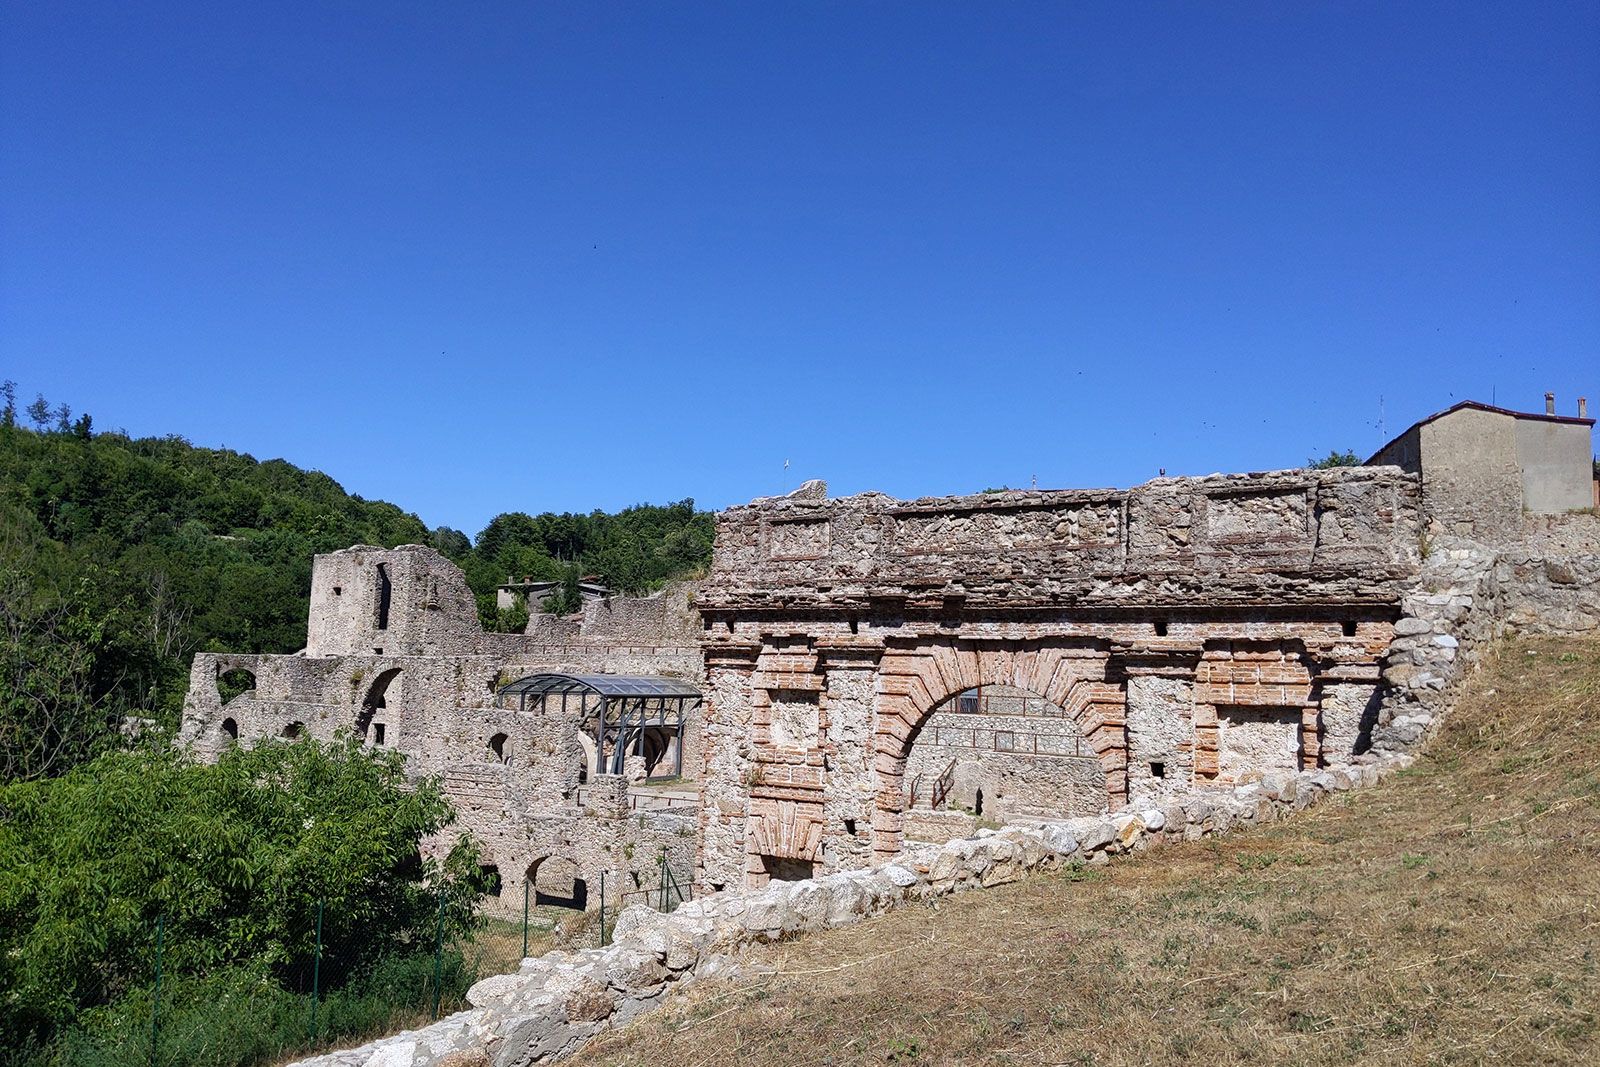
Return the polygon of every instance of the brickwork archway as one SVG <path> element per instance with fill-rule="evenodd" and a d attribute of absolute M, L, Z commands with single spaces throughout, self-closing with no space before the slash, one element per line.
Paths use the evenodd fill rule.
<path fill-rule="evenodd" d="M 873 826 L 873 851 L 881 857 L 897 853 L 903 844 L 904 782 L 908 753 L 924 721 L 954 695 L 981 686 L 1009 686 L 1033 693 L 1060 707 L 1083 734 L 1106 775 L 1108 803 L 1112 810 L 1125 804 L 1127 796 L 1127 749 L 1124 687 L 1110 677 L 1110 654 L 1094 645 L 1037 641 L 1000 644 L 953 641 L 886 650 L 878 668 L 873 760 L 879 783 Z"/>

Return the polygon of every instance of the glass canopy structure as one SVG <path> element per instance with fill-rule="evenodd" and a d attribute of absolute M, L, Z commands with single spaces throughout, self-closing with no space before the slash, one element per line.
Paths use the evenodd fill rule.
<path fill-rule="evenodd" d="M 592 773 L 623 774 L 629 754 L 645 759 L 648 781 L 681 775 L 685 712 L 704 698 L 696 686 L 684 681 L 660 676 L 542 673 L 515 680 L 496 691 L 496 704 L 503 708 L 576 717 L 582 732 L 594 742 Z M 671 773 L 661 773 L 670 755 Z"/>

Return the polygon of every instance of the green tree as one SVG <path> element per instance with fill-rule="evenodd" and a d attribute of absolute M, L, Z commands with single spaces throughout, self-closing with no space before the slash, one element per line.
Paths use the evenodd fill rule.
<path fill-rule="evenodd" d="M 1313 457 L 1308 458 L 1306 466 L 1311 469 L 1325 469 L 1362 466 L 1361 461 L 1353 451 L 1349 450 L 1342 452 L 1331 449 L 1327 456 L 1320 459 Z"/>
<path fill-rule="evenodd" d="M 310 917 L 325 902 L 324 941 L 346 946 L 327 978 L 332 985 L 392 954 L 430 943 L 442 893 L 451 930 L 467 929 L 476 897 L 476 855 L 462 838 L 441 863 L 423 859 L 420 840 L 447 827 L 454 815 L 434 780 L 408 783 L 399 753 L 366 751 L 354 740 L 325 745 L 309 739 L 232 750 L 215 765 L 195 763 L 166 747 L 108 753 L 53 779 L 0 786 L 0 990 L 0 1047 L 20 1048 L 30 1039 L 48 1041 L 89 1009 L 114 1003 L 150 979 L 149 941 L 158 916 L 165 920 L 164 969 L 176 979 L 244 970 L 263 982 L 290 983 L 313 949 Z"/>

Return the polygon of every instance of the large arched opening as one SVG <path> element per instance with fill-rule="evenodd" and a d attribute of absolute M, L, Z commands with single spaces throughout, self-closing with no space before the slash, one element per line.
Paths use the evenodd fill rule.
<path fill-rule="evenodd" d="M 536 861 L 528 869 L 526 876 L 533 889 L 533 902 L 538 905 L 566 908 L 582 911 L 587 908 L 587 884 L 575 862 L 564 857 L 550 856 Z"/>
<path fill-rule="evenodd" d="M 975 813 L 981 802 L 985 817 L 1021 813 L 1021 808 L 1058 806 L 1103 812 L 1120 808 L 1127 800 L 1127 742 L 1124 722 L 1125 688 L 1108 677 L 1109 652 L 1094 642 L 983 644 L 974 641 L 926 644 L 885 654 L 878 672 L 876 765 L 881 787 L 872 848 L 880 855 L 898 853 L 905 835 L 906 813 L 925 803 L 931 811 L 936 786 L 946 807 L 961 781 L 971 794 L 960 798 Z M 968 754 L 959 753 L 964 714 L 981 716 L 966 722 Z M 985 712 L 984 690 L 1003 698 Z M 1100 796 L 1093 791 L 1097 766 Z"/>
<path fill-rule="evenodd" d="M 390 668 L 381 672 L 372 682 L 363 698 L 356 722 L 357 737 L 375 744 L 384 744 L 388 739 L 388 710 L 392 701 L 398 701 L 401 695 L 401 668 Z"/>
<path fill-rule="evenodd" d="M 1104 813 L 1109 807 L 1110 789 L 1105 771 L 1075 719 L 1043 697 L 1007 684 L 967 688 L 935 707 L 920 724 L 908 743 L 903 788 L 906 837 L 940 841 L 954 834 L 970 832 L 977 820 L 1003 821 L 1018 816 L 1061 818 Z"/>

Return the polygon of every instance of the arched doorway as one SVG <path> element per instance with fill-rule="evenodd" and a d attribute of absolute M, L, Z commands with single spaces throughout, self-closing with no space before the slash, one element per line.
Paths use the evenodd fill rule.
<path fill-rule="evenodd" d="M 567 858 L 551 856 L 540 859 L 530 866 L 526 876 L 533 889 L 533 899 L 535 904 L 566 908 L 582 911 L 587 908 L 587 885 L 576 863 Z"/>
<path fill-rule="evenodd" d="M 907 837 L 941 841 L 954 832 L 971 832 L 961 818 L 1002 820 L 1019 815 L 1061 818 L 1104 813 L 1109 806 L 1110 790 L 1103 768 L 1075 719 L 1062 708 L 1027 690 L 1004 684 L 967 688 L 934 708 L 922 721 L 909 741 L 903 782 Z"/>
<path fill-rule="evenodd" d="M 1082 750 L 1073 748 L 1072 757 L 1083 761 L 1070 767 L 1076 788 L 1066 791 L 1073 803 L 1087 807 L 1093 765 L 1098 765 L 1104 787 L 1104 806 L 1092 805 L 1100 811 L 1120 809 L 1127 799 L 1127 744 L 1124 720 L 1125 691 L 1108 677 L 1109 653 L 1097 643 L 1065 640 L 1058 643 L 1039 641 L 989 645 L 958 641 L 931 643 L 887 653 L 879 664 L 876 742 L 876 765 L 882 796 L 872 849 L 881 856 L 900 851 L 911 785 L 908 764 L 930 719 L 941 741 L 946 723 L 935 715 L 955 716 L 978 713 L 982 689 L 1011 694 L 1007 712 L 1060 710 L 1051 728 L 1061 740 L 1046 743 L 1049 748 L 1082 738 Z M 1018 744 L 1018 730 L 1002 731 L 991 721 L 985 740 L 991 750 L 1005 743 Z M 985 815 L 996 813 L 993 785 L 984 787 Z M 950 764 L 946 763 L 928 768 L 942 774 Z M 934 779 L 925 779 L 923 786 L 931 793 Z M 981 783 L 973 784 L 973 803 Z"/>
<path fill-rule="evenodd" d="M 398 701 L 401 694 L 400 684 L 401 668 L 389 668 L 380 673 L 369 686 L 356 719 L 356 733 L 361 739 L 382 745 L 386 739 L 387 712 L 391 699 Z"/>

